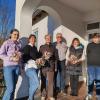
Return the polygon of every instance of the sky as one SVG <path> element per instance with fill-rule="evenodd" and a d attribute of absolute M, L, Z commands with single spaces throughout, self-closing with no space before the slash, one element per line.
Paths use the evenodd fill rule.
<path fill-rule="evenodd" d="M 15 10 L 16 0 L 0 0 L 0 37 L 4 37 L 8 35 L 11 29 L 13 29 L 15 24 Z"/>

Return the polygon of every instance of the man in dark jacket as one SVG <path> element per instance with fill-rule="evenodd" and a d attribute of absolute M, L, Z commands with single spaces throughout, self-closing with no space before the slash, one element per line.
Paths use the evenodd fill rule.
<path fill-rule="evenodd" d="M 87 58 L 88 72 L 88 98 L 92 98 L 93 88 L 95 82 L 96 85 L 96 93 L 98 97 L 97 96 L 98 100 L 100 100 L 100 43 L 99 39 L 100 39 L 99 35 L 96 33 L 94 35 L 93 33 L 92 42 L 88 44 L 87 49 Z"/>
<path fill-rule="evenodd" d="M 45 100 L 47 96 L 47 99 L 52 100 L 54 100 L 53 95 L 53 88 L 54 84 L 53 86 L 54 81 L 53 83 L 54 77 L 54 73 L 56 68 L 55 67 L 57 55 L 56 50 L 52 44 L 51 43 L 51 36 L 50 35 L 46 35 L 45 38 L 45 44 L 41 46 L 39 51 L 41 56 L 45 55 L 46 53 L 50 53 L 51 56 L 50 57 L 45 63 L 45 64 L 41 69 L 41 88 L 42 96 L 41 100 Z"/>

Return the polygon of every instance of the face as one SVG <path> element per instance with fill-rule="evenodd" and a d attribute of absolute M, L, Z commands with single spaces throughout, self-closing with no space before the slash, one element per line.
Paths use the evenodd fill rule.
<path fill-rule="evenodd" d="M 73 43 L 74 48 L 75 47 L 79 46 L 79 41 L 75 40 Z"/>
<path fill-rule="evenodd" d="M 95 43 L 99 43 L 100 40 L 99 37 L 93 37 L 92 41 Z"/>
<path fill-rule="evenodd" d="M 45 39 L 46 44 L 50 44 L 51 42 L 51 37 L 50 36 L 46 36 Z"/>
<path fill-rule="evenodd" d="M 13 41 L 17 41 L 19 37 L 19 33 L 16 31 L 15 31 L 11 34 L 11 38 Z"/>
<path fill-rule="evenodd" d="M 56 38 L 58 43 L 62 41 L 62 35 L 57 35 Z"/>
<path fill-rule="evenodd" d="M 29 43 L 32 43 L 30 44 L 35 45 L 36 40 L 34 36 L 33 36 L 29 39 Z"/>

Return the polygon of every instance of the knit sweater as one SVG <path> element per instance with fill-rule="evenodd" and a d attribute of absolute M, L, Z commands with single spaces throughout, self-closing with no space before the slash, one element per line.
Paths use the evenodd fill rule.
<path fill-rule="evenodd" d="M 33 60 L 37 60 L 35 59 L 39 58 L 39 54 L 37 48 L 35 46 L 27 45 L 23 48 L 22 53 L 23 54 L 22 57 L 23 63 L 27 63 L 27 61 L 32 59 Z"/>
<path fill-rule="evenodd" d="M 20 63 L 18 62 L 10 61 L 10 58 L 15 51 L 19 51 L 20 53 L 21 45 L 18 41 L 14 42 L 13 40 L 9 39 L 7 40 L 3 43 L 3 44 L 0 49 L 0 59 L 4 60 L 3 61 L 3 65 L 4 67 L 9 66 L 17 65 Z"/>

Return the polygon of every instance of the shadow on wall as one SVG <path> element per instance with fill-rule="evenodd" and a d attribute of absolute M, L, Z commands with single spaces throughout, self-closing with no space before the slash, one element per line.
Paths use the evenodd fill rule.
<path fill-rule="evenodd" d="M 73 31 L 62 25 L 60 26 L 54 30 L 53 41 L 56 41 L 56 34 L 60 32 L 60 34 L 61 32 L 65 41 L 66 39 L 67 43 L 67 45 L 69 48 L 72 42 L 73 38 L 79 38 L 80 42 L 85 46 L 87 45 L 87 42 L 84 37 L 83 39 L 80 35 L 82 33 L 78 34 Z M 84 35 L 85 37 L 85 34 Z"/>
<path fill-rule="evenodd" d="M 26 44 L 27 46 L 28 42 L 28 38 L 27 37 L 23 37 L 18 40 L 21 42 L 22 48 L 25 47 Z"/>
<path fill-rule="evenodd" d="M 27 75 L 26 77 L 24 70 L 23 73 L 20 75 L 19 76 L 18 81 L 16 86 L 15 95 L 16 100 L 17 99 L 22 98 L 28 96 L 28 93 L 29 89 L 28 91 L 29 87 L 28 80 Z M 22 50 L 24 46 L 25 48 L 25 45 L 29 44 L 28 43 L 28 38 L 27 37 L 23 37 L 18 40 L 21 42 Z M 23 100 L 24 100 L 24 99 L 23 98 Z"/>
<path fill-rule="evenodd" d="M 28 78 L 25 74 L 24 72 L 22 76 L 21 74 L 18 79 L 17 85 L 16 88 L 17 86 L 15 94 L 15 98 L 18 99 L 25 97 L 26 97 L 30 94 L 28 94 L 29 88 Z"/>

